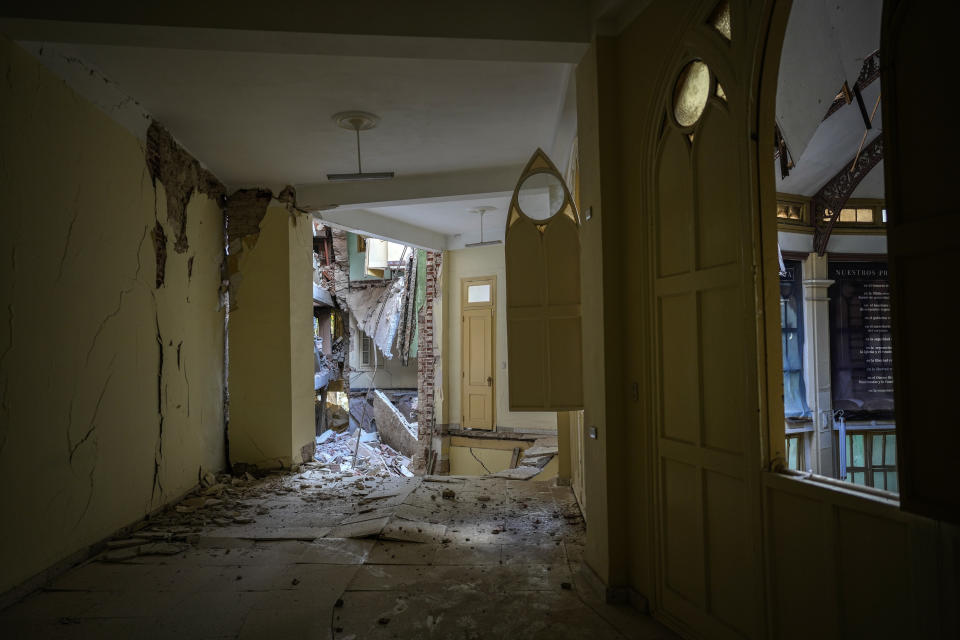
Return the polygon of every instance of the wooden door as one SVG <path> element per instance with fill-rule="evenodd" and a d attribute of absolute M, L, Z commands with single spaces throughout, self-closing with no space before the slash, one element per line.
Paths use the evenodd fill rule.
<path fill-rule="evenodd" d="M 652 258 L 654 305 L 652 310 L 655 396 L 655 466 L 656 610 L 695 637 L 750 638 L 762 636 L 764 615 L 762 570 L 760 494 L 758 478 L 761 421 L 758 358 L 759 325 L 757 320 L 754 275 L 758 257 L 753 238 L 758 206 L 756 192 L 751 192 L 751 132 L 749 125 L 753 56 L 760 26 L 756 10 L 742 2 L 703 0 L 691 4 L 686 25 L 679 29 L 675 54 L 667 59 L 651 125 L 656 134 L 651 162 Z"/>
<path fill-rule="evenodd" d="M 493 430 L 495 424 L 494 402 L 495 398 L 495 386 L 493 362 L 494 344 L 495 295 L 496 283 L 495 277 L 463 279 L 462 284 L 461 300 L 462 316 L 462 362 L 461 427 L 465 428 Z"/>
<path fill-rule="evenodd" d="M 954 367 L 960 353 L 955 335 L 958 302 L 952 287 L 945 285 L 960 255 L 960 215 L 957 207 L 955 150 L 953 145 L 960 137 L 960 125 L 951 114 L 957 96 L 945 80 L 943 62 L 953 58 L 953 33 L 960 11 L 955 3 L 914 3 L 903 0 L 886 1 L 881 46 L 884 132 L 884 169 L 888 217 L 887 230 L 893 328 L 894 384 L 901 503 L 904 510 L 960 523 L 960 495 L 955 478 L 947 469 L 955 468 L 960 435 L 954 415 L 956 376 Z"/>

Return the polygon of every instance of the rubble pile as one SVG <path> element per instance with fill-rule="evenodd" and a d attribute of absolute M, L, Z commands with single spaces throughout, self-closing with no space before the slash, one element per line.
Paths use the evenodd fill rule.
<path fill-rule="evenodd" d="M 366 476 L 380 476 L 413 477 L 413 473 L 408 470 L 410 459 L 381 442 L 376 432 L 367 432 L 359 429 L 354 433 L 338 433 L 333 430 L 328 430 L 318 437 L 315 452 L 315 459 L 322 469 L 339 473 Z M 356 460 L 353 459 L 356 450 Z"/>

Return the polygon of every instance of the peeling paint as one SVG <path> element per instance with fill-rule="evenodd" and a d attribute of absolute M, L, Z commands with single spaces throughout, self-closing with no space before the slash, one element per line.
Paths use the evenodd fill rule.
<path fill-rule="evenodd" d="M 146 162 L 155 188 L 158 180 L 162 183 L 166 192 L 167 219 L 175 231 L 174 249 L 178 253 L 185 253 L 189 247 L 186 231 L 187 204 L 195 191 L 204 194 L 222 204 L 226 191 L 224 185 L 175 141 L 171 134 L 154 120 L 148 129 L 147 136 Z"/>
<path fill-rule="evenodd" d="M 241 189 L 230 195 L 226 202 L 226 213 L 227 239 L 231 244 L 238 240 L 259 234 L 260 230 L 260 225 L 273 198 L 272 191 L 264 189 Z"/>

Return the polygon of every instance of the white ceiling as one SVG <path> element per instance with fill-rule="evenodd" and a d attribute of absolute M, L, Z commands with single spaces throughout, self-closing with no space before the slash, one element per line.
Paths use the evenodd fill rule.
<path fill-rule="evenodd" d="M 367 210 L 382 216 L 402 221 L 410 225 L 434 230 L 447 236 L 447 249 L 461 249 L 465 243 L 480 242 L 480 214 L 470 212 L 471 209 L 483 206 L 497 207 L 483 215 L 483 241 L 504 240 L 506 214 L 511 194 L 501 194 L 484 197 L 441 202 L 429 202 L 417 204 L 382 207 L 367 207 Z"/>
<path fill-rule="evenodd" d="M 325 182 L 325 174 L 356 171 L 355 135 L 336 126 L 330 115 L 343 110 L 367 110 L 382 117 L 378 128 L 360 134 L 364 171 L 396 171 L 397 177 L 522 164 L 537 147 L 549 148 L 559 119 L 571 64 L 562 63 L 390 58 L 190 50 L 103 45 L 62 45 L 60 54 L 81 59 L 123 89 L 229 186 L 301 184 Z"/>
<path fill-rule="evenodd" d="M 842 107 L 824 121 L 823 118 L 845 80 L 851 88 L 855 85 L 863 60 L 879 48 L 881 3 L 871 0 L 846 0 L 842 3 L 825 0 L 805 0 L 794 3 L 788 23 L 778 80 L 777 121 L 795 165 L 786 179 L 781 179 L 778 159 L 774 161 L 778 191 L 803 196 L 813 195 L 854 159 L 866 129 L 856 101 Z M 854 192 L 855 197 L 884 198 L 882 162 L 870 172 Z M 863 100 L 869 116 L 880 94 L 879 78 L 864 89 Z M 882 110 L 879 106 L 863 145 L 870 144 L 882 131 Z"/>

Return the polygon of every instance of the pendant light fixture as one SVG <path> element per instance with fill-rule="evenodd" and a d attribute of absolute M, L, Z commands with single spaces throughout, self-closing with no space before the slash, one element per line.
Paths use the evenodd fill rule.
<path fill-rule="evenodd" d="M 360 141 L 360 131 L 374 128 L 379 123 L 379 117 L 371 113 L 359 111 L 347 111 L 334 114 L 332 118 L 340 127 L 355 132 L 356 138 L 358 169 L 356 173 L 327 174 L 327 180 L 332 181 L 361 181 L 390 179 L 394 178 L 394 172 L 363 173 L 362 168 Z"/>
<path fill-rule="evenodd" d="M 465 244 L 465 247 L 477 247 L 497 245 L 502 244 L 502 240 L 497 240 L 483 241 L 483 217 L 487 212 L 495 210 L 497 207 L 489 206 L 480 206 L 467 210 L 471 213 L 478 214 L 480 215 L 480 242 L 470 243 Z"/>

